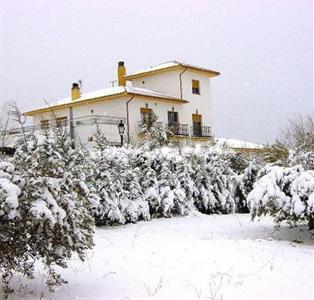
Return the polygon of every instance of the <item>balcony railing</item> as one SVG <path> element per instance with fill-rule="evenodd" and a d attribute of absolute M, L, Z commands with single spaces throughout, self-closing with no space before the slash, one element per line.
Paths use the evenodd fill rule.
<path fill-rule="evenodd" d="M 163 123 L 161 122 L 146 122 L 140 121 L 138 122 L 137 123 L 137 132 L 141 132 L 142 131 L 146 128 L 147 129 L 151 129 L 149 128 L 153 127 L 160 129 L 163 129 Z"/>
<path fill-rule="evenodd" d="M 138 122 L 137 123 L 137 132 L 141 132 L 145 127 L 149 129 L 149 128 L 154 127 L 161 129 L 163 129 L 168 128 L 174 135 L 178 136 L 182 136 L 201 137 L 212 137 L 211 128 L 212 127 L 206 126 L 200 126 L 196 127 L 194 126 L 190 127 L 190 131 L 188 124 L 172 123 L 163 124 L 162 122 L 146 123 L 140 121 Z"/>
<path fill-rule="evenodd" d="M 211 132 L 211 128 L 208 126 L 192 126 L 191 129 L 191 135 L 194 137 L 210 137 L 212 136 Z"/>
<path fill-rule="evenodd" d="M 168 122 L 167 127 L 174 135 L 187 136 L 189 135 L 188 124 L 173 123 L 169 123 Z"/>

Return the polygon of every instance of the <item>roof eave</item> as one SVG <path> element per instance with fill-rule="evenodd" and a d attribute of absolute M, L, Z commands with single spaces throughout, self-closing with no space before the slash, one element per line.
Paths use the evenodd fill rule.
<path fill-rule="evenodd" d="M 42 108 L 33 110 L 26 112 L 23 113 L 23 115 L 28 116 L 32 116 L 41 113 L 52 111 L 56 108 L 58 109 L 70 107 L 68 106 L 75 106 L 84 104 L 87 102 L 95 102 L 104 100 L 108 100 L 113 98 L 117 98 L 129 94 L 125 91 L 118 94 L 105 96 L 102 96 L 88 99 L 76 100 L 66 103 L 57 105 L 53 105 L 49 107 Z"/>
<path fill-rule="evenodd" d="M 149 71 L 145 71 L 140 73 L 133 74 L 124 76 L 125 79 L 127 80 L 131 80 L 136 78 L 148 76 L 152 75 L 169 71 L 173 71 L 181 68 L 181 65 L 177 65 L 173 66 L 167 67 L 161 69 Z"/>
<path fill-rule="evenodd" d="M 215 77 L 221 75 L 221 73 L 217 71 L 190 66 L 190 65 L 179 64 L 177 65 L 168 67 L 156 70 L 142 72 L 140 73 L 127 75 L 123 77 L 127 80 L 130 80 L 142 77 L 150 76 L 153 75 L 169 71 L 173 71 L 179 69 L 185 68 L 188 69 L 208 75 L 210 77 Z"/>
<path fill-rule="evenodd" d="M 170 102 L 183 103 L 189 103 L 189 101 L 184 99 L 178 98 L 174 98 L 158 96 L 148 95 L 138 93 L 134 92 L 127 92 L 127 94 L 140 97 L 151 98 L 158 100 L 162 100 Z"/>
<path fill-rule="evenodd" d="M 51 112 L 55 109 L 59 109 L 66 108 L 72 106 L 83 105 L 87 103 L 88 102 L 94 102 L 116 98 L 129 95 L 133 96 L 156 99 L 156 101 L 161 100 L 173 103 L 179 103 L 183 104 L 186 103 L 190 103 L 187 100 L 178 98 L 170 98 L 158 96 L 140 94 L 135 92 L 124 92 L 114 95 L 103 96 L 89 99 L 77 100 L 75 100 L 71 102 L 52 106 L 33 110 L 23 113 L 26 116 L 31 116 L 36 115 L 42 113 Z"/>

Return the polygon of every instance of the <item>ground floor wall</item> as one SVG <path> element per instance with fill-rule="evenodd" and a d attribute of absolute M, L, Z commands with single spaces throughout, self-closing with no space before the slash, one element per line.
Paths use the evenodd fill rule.
<path fill-rule="evenodd" d="M 191 111 L 192 107 L 190 103 L 182 103 L 174 101 L 142 96 L 134 96 L 130 95 L 108 99 L 102 99 L 87 101 L 83 104 L 77 105 L 75 102 L 66 108 L 54 109 L 50 111 L 38 114 L 33 117 L 33 123 L 36 128 L 40 128 L 45 120 L 56 125 L 58 119 L 66 118 L 65 126 L 72 127 L 72 132 L 77 143 L 89 144 L 94 142 L 94 136 L 97 128 L 104 133 L 110 143 L 120 143 L 120 136 L 118 130 L 118 125 L 121 120 L 125 126 L 124 141 L 128 141 L 128 136 L 130 137 L 130 141 L 137 136 L 142 120 L 141 112 L 146 109 L 152 111 L 157 117 L 157 122 L 161 124 L 164 129 L 169 122 L 168 115 L 169 112 L 176 112 L 178 117 L 177 122 L 186 126 L 189 131 L 193 124 L 192 113 L 198 113 L 204 116 L 209 115 L 210 111 Z M 209 121 L 206 117 L 202 125 L 209 126 Z"/>

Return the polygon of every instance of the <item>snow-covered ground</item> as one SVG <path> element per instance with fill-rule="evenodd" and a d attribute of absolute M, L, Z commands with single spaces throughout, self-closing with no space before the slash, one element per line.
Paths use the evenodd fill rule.
<path fill-rule="evenodd" d="M 88 259 L 84 264 L 77 259 L 72 260 L 68 269 L 61 272 L 70 283 L 61 287 L 53 294 L 47 293 L 43 286 L 45 278 L 38 269 L 36 280 L 28 281 L 14 278 L 14 287 L 21 287 L 18 293 L 9 299 L 131 299 L 242 299 L 277 299 L 313 299 L 313 234 L 305 227 L 290 228 L 285 226 L 275 229 L 271 219 L 266 217 L 259 222 L 251 222 L 249 215 L 232 214 L 234 215 L 200 215 L 167 219 L 161 219 L 122 226 L 97 228 L 95 238 L 96 246 L 88 255 Z"/>

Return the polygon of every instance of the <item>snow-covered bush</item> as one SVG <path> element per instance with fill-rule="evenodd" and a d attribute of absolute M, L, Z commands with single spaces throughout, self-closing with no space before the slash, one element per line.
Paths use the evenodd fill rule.
<path fill-rule="evenodd" d="M 314 152 L 308 151 L 290 151 L 289 160 L 289 165 L 293 166 L 296 165 L 301 165 L 307 170 L 314 170 Z"/>
<path fill-rule="evenodd" d="M 0 162 L 0 237 L 1 241 L 0 254 L 0 270 L 5 287 L 4 291 L 5 295 L 12 291 L 9 286 L 9 281 L 15 271 L 32 278 L 35 260 L 39 260 L 46 266 L 48 273 L 47 285 L 51 288 L 65 282 L 54 269 L 54 265 L 67 267 L 67 262 L 75 252 L 83 261 L 85 257 L 85 251 L 93 246 L 93 226 L 94 222 L 89 211 L 89 192 L 84 182 L 84 176 L 81 172 L 81 162 L 83 158 L 79 150 L 74 150 L 66 133 L 59 132 L 58 134 L 44 132 L 37 136 L 30 137 L 28 142 L 17 149 L 16 153 L 11 162 Z"/>
<path fill-rule="evenodd" d="M 188 174 L 184 174 L 184 165 L 187 164 L 178 153 L 178 149 L 163 148 L 152 154 L 155 155 L 153 166 L 157 175 L 159 197 L 160 201 L 159 205 L 155 208 L 150 204 L 151 209 L 156 217 L 164 216 L 168 217 L 176 215 L 187 215 L 193 208 L 193 201 L 188 194 L 187 179 Z"/>
<path fill-rule="evenodd" d="M 138 137 L 141 137 L 141 139 L 135 139 L 138 141 L 135 143 L 147 149 L 151 149 L 161 147 L 169 144 L 170 142 L 170 137 L 174 135 L 170 128 L 166 127 L 161 126 L 163 125 L 158 125 L 158 118 L 154 113 L 150 115 L 150 119 L 144 124 L 143 123 L 139 129 Z"/>
<path fill-rule="evenodd" d="M 226 150 L 222 152 L 223 156 L 223 159 L 227 160 L 229 164 L 231 169 L 237 174 L 241 174 L 245 172 L 245 170 L 248 166 L 250 161 L 249 157 L 245 154 L 243 153 L 236 153 L 232 152 L 228 149 L 226 149 Z"/>
<path fill-rule="evenodd" d="M 237 212 L 242 213 L 249 213 L 250 210 L 247 201 L 247 197 L 248 195 L 252 190 L 257 177 L 258 172 L 261 168 L 261 163 L 255 159 L 252 159 L 247 168 L 245 168 L 244 172 L 241 174 L 237 176 L 236 181 L 235 194 L 234 194 L 237 210 Z"/>
<path fill-rule="evenodd" d="M 259 172 L 258 177 L 253 189 L 247 197 L 251 210 L 252 218 L 258 217 L 264 215 L 270 215 L 274 217 L 275 222 L 279 223 L 285 221 L 294 224 L 304 221 L 308 222 L 310 228 L 314 228 L 314 171 L 306 170 L 301 166 L 287 167 L 287 168 L 276 166 L 269 166 L 264 168 Z"/>
<path fill-rule="evenodd" d="M 230 169 L 228 160 L 216 152 L 211 152 L 207 149 L 186 148 L 182 149 L 166 147 L 149 150 L 145 148 L 131 149 L 108 147 L 103 150 L 94 149 L 91 154 L 92 159 L 89 166 L 93 171 L 86 171 L 88 184 L 93 202 L 92 209 L 97 225 L 116 224 L 122 224 L 161 217 L 169 217 L 177 215 L 187 215 L 196 208 L 205 213 L 229 213 L 235 211 L 235 205 L 233 194 L 235 173 Z"/>
<path fill-rule="evenodd" d="M 278 141 L 277 141 L 271 145 L 264 148 L 263 157 L 264 161 L 267 163 L 271 163 L 274 165 L 281 166 L 285 167 L 288 166 L 289 149 L 283 144 Z"/>
<path fill-rule="evenodd" d="M 135 167 L 133 150 L 129 150 L 124 148 L 109 147 L 105 149 L 92 154 L 92 158 L 94 169 L 94 173 L 90 180 L 88 180 L 91 191 L 99 197 L 99 205 L 96 200 L 93 210 L 97 225 L 114 224 L 124 224 L 130 222 L 136 222 L 140 220 L 146 220 L 150 218 L 149 213 L 148 204 L 143 198 L 143 193 L 142 188 L 139 182 L 139 170 Z"/>
<path fill-rule="evenodd" d="M 233 197 L 234 179 L 235 174 L 231 169 L 227 160 L 224 159 L 219 153 L 207 151 L 198 153 L 190 154 L 189 159 L 191 164 L 192 170 L 191 176 L 196 189 L 194 204 L 199 211 L 207 214 L 214 213 L 230 213 L 235 211 L 235 202 Z"/>

